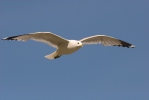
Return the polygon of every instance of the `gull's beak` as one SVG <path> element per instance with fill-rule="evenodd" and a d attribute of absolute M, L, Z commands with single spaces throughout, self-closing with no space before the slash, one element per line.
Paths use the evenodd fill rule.
<path fill-rule="evenodd" d="M 82 47 L 83 47 L 83 44 L 79 45 Z"/>

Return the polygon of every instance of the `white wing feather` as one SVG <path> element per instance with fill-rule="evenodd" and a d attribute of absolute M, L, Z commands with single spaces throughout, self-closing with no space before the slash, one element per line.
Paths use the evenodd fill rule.
<path fill-rule="evenodd" d="M 58 48 L 58 46 L 60 43 L 64 43 L 65 41 L 65 43 L 69 41 L 68 40 L 61 37 L 50 32 L 37 32 L 33 33 L 27 34 L 15 36 L 3 38 L 3 40 L 15 40 L 22 41 L 26 41 L 30 39 L 41 42 L 45 43 L 56 48 Z"/>
<path fill-rule="evenodd" d="M 104 35 L 94 35 L 96 36 L 92 36 L 84 38 L 80 40 L 83 44 L 101 44 L 105 46 L 116 46 L 129 47 L 127 48 L 131 47 L 134 48 L 135 46 L 131 44 L 121 40 L 117 39 L 116 38 Z"/>

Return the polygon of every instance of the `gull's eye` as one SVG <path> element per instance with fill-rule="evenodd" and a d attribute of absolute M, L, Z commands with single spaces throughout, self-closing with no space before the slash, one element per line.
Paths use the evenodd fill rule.
<path fill-rule="evenodd" d="M 79 45 L 79 42 L 78 43 Z"/>

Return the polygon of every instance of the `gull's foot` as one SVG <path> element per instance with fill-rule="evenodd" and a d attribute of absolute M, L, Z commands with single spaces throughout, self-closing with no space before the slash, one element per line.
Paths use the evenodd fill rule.
<path fill-rule="evenodd" d="M 53 58 L 56 59 L 60 57 L 62 55 L 58 55 Z"/>

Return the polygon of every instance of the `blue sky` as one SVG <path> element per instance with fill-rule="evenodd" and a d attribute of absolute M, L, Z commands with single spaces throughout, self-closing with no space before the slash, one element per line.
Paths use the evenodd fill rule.
<path fill-rule="evenodd" d="M 40 0 L 32 1 L 34 0 L 27 1 L 17 0 L 13 1 L 7 0 L 3 0 L 0 4 L 0 38 L 11 36 L 24 34 L 41 31 L 49 31 L 68 39 L 79 39 L 93 35 L 102 34 L 112 36 L 134 44 L 137 48 L 132 49 L 116 47 L 105 47 L 101 45 L 93 45 L 85 46 L 73 54 L 60 57 L 59 59 L 53 60 L 49 60 L 43 57 L 55 51 L 55 49 L 45 44 L 32 41 L 23 42 L 11 41 L 0 41 L 1 50 L 0 48 L 1 55 L 0 58 L 0 99 L 3 100 L 149 100 L 149 53 L 148 55 L 149 48 L 148 44 L 149 28 L 149 5 L 149 0 L 74 0 Z"/>

